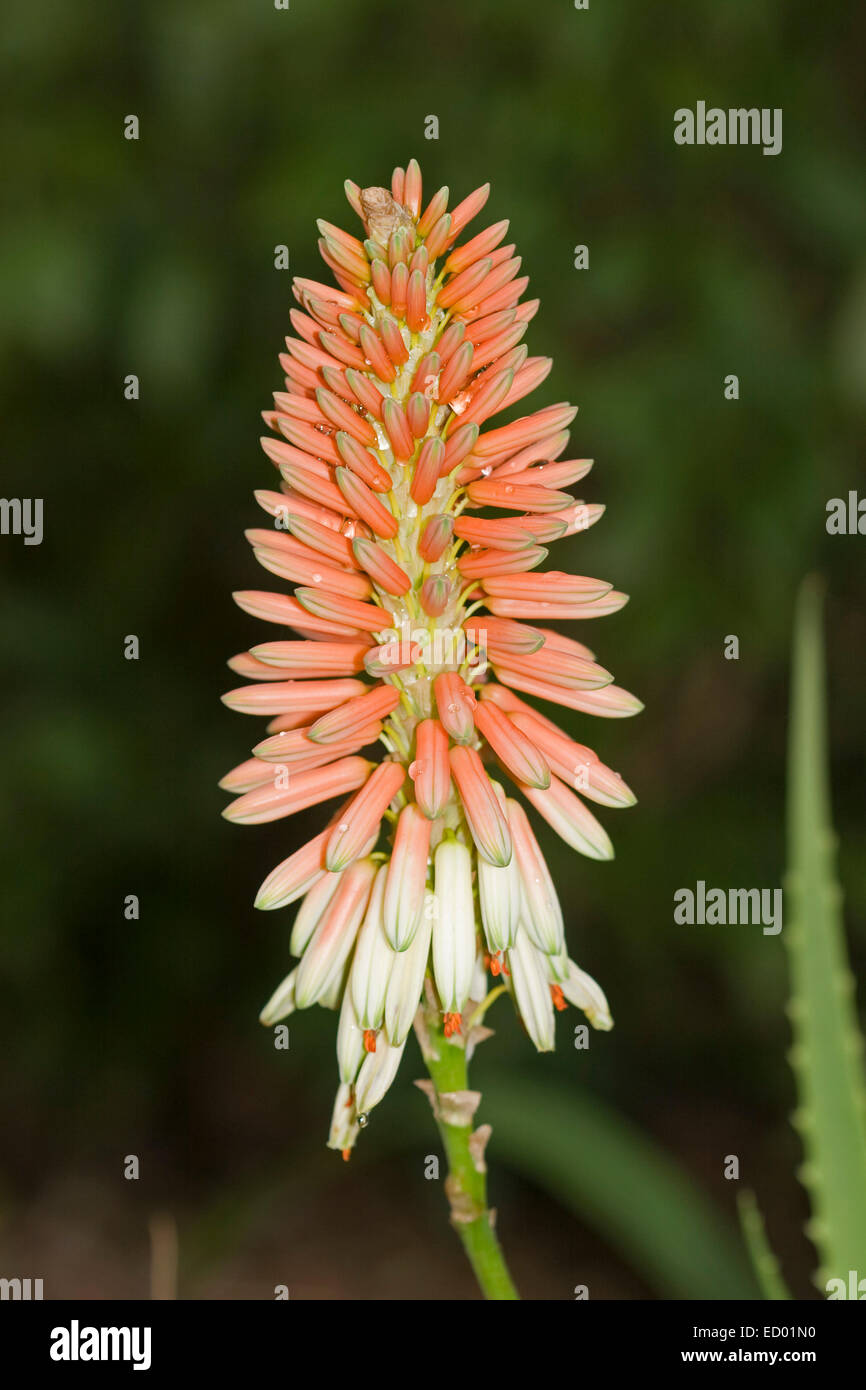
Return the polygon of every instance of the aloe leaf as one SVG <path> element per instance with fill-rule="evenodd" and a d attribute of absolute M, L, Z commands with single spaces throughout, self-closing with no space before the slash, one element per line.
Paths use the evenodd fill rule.
<path fill-rule="evenodd" d="M 821 1289 L 831 1277 L 846 1280 L 851 1269 L 866 1275 L 866 1099 L 862 1063 L 862 1041 L 857 1026 L 853 979 L 848 965 L 841 910 L 842 895 L 835 874 L 835 841 L 831 824 L 827 745 L 822 622 L 822 588 L 816 579 L 805 580 L 798 598 L 794 635 L 792 701 L 789 736 L 787 924 L 783 933 L 788 952 L 791 987 L 789 1011 L 794 1041 L 789 1056 L 798 1089 L 798 1108 L 793 1118 L 806 1156 L 799 1175 L 809 1194 L 813 1216 L 806 1230 L 822 1262 L 814 1278 Z"/>
<path fill-rule="evenodd" d="M 754 1194 L 751 1190 L 743 1190 L 738 1195 L 738 1208 L 743 1236 L 751 1258 L 752 1264 L 765 1299 L 776 1301 L 790 1299 L 791 1295 L 781 1274 L 779 1263 L 769 1244 L 764 1221 Z"/>

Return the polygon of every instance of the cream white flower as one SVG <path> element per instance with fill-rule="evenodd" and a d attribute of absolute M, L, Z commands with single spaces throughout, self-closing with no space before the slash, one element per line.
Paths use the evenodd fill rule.
<path fill-rule="evenodd" d="M 377 873 L 364 920 L 357 938 L 349 979 L 349 986 L 356 1014 L 362 1029 L 375 1031 L 381 1028 L 384 1015 L 386 991 L 395 955 L 385 936 L 383 921 L 383 902 L 388 865 L 382 865 Z"/>
<path fill-rule="evenodd" d="M 400 812 L 385 888 L 383 910 L 384 931 L 394 951 L 403 952 L 411 943 L 421 920 L 428 869 L 428 859 L 431 834 L 431 821 L 411 802 Z"/>
<path fill-rule="evenodd" d="M 514 800 L 508 800 L 508 813 L 519 877 L 522 907 L 521 916 L 522 923 L 537 948 L 547 954 L 559 953 L 564 947 L 564 929 L 561 909 L 554 885 L 545 860 L 522 806 Z"/>
<path fill-rule="evenodd" d="M 402 1044 L 407 1037 L 418 1009 L 430 950 L 431 939 L 437 907 L 435 895 L 427 891 L 421 919 L 412 942 L 407 949 L 395 955 L 388 984 L 385 1007 L 385 1028 L 389 1041 L 394 1045 Z"/>
<path fill-rule="evenodd" d="M 353 1003 L 351 991 L 347 989 L 343 995 L 337 1034 L 337 1054 L 340 1080 L 342 1084 L 352 1086 L 365 1056 L 364 1030 L 361 1026 Z"/>
<path fill-rule="evenodd" d="M 446 1034 L 459 1028 L 459 1016 L 469 995 L 476 956 L 476 935 L 472 883 L 472 857 L 467 847 L 454 840 L 443 840 L 435 852 L 435 888 L 436 910 L 433 928 L 433 968 L 436 985 L 446 1019 Z"/>
<path fill-rule="evenodd" d="M 562 993 L 567 1000 L 585 1013 L 592 1026 L 598 1030 L 607 1031 L 613 1027 L 613 1021 L 604 992 L 595 980 L 569 959 L 567 974 L 561 985 Z"/>
<path fill-rule="evenodd" d="M 289 973 L 277 988 L 262 1010 L 259 1016 L 260 1022 L 267 1026 L 273 1025 L 289 1015 L 295 1010 L 295 984 L 297 972 L 297 968 Z"/>
<path fill-rule="evenodd" d="M 508 962 L 517 1007 L 531 1039 L 539 1051 L 552 1051 L 555 1045 L 554 1010 L 549 980 L 549 970 L 546 956 L 537 949 L 525 928 L 522 921 L 516 935 L 515 944 L 508 953 Z"/>
<path fill-rule="evenodd" d="M 396 1075 L 406 1042 L 395 1046 L 388 1042 L 387 1038 L 380 1034 L 376 1041 L 376 1052 L 368 1052 L 361 1066 L 355 1085 L 355 1106 L 359 1116 L 365 1115 L 380 1102 L 390 1087 Z"/>
<path fill-rule="evenodd" d="M 521 909 L 520 880 L 516 855 L 512 855 L 511 861 L 504 867 L 494 866 L 479 857 L 477 863 L 480 910 L 487 946 L 492 956 L 511 948 L 514 942 Z"/>
<path fill-rule="evenodd" d="M 344 1083 L 339 1086 L 334 1105 L 328 1143 L 328 1147 L 341 1151 L 347 1159 L 355 1143 L 360 1129 L 351 1086 Z"/>

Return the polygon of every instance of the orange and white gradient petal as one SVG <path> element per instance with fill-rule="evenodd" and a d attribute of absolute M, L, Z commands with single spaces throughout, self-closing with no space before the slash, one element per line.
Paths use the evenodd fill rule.
<path fill-rule="evenodd" d="M 222 698 L 231 709 L 268 720 L 246 757 L 219 784 L 233 796 L 224 817 L 241 825 L 275 821 L 328 802 L 320 833 L 300 848 L 292 845 L 261 885 L 254 906 L 269 911 L 296 904 L 289 949 L 299 958 L 260 1014 L 266 1026 L 316 1003 L 340 1010 L 337 1043 L 339 1086 L 328 1144 L 346 1156 L 395 1077 L 417 1009 L 438 1007 L 445 1036 L 458 1038 L 491 989 L 504 982 L 531 1042 L 542 1052 L 554 1047 L 555 1014 L 571 1002 L 602 1030 L 613 1024 L 602 989 L 568 957 L 561 905 L 524 803 L 571 847 L 591 860 L 612 859 L 612 842 L 585 800 L 607 810 L 635 804 L 626 783 L 569 731 L 588 717 L 623 718 L 643 708 L 582 643 L 561 631 L 560 623 L 607 616 L 627 602 L 610 581 L 544 568 L 551 544 L 594 526 L 605 509 L 569 491 L 589 473 L 593 460 L 565 457 L 576 408 L 563 401 L 517 415 L 513 409 L 549 376 L 551 358 L 529 356 L 524 339 L 540 302 L 523 298 L 528 282 L 503 219 L 466 232 L 489 198 L 487 184 L 450 209 L 448 188 L 425 200 L 420 168 L 414 159 L 383 188 L 345 184 L 358 235 L 319 220 L 319 250 L 335 284 L 296 277 L 281 383 L 261 415 L 270 433 L 260 441 L 274 478 L 255 498 L 274 525 L 246 531 L 254 558 L 279 584 L 233 595 L 244 613 L 277 627 L 227 663 L 245 683 Z M 569 710 L 567 732 L 533 706 L 533 697 Z"/>

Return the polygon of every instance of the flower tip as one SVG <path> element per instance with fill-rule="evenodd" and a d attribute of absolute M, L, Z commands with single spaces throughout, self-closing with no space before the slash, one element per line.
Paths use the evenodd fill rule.
<path fill-rule="evenodd" d="M 260 1013 L 259 1020 L 265 1027 L 270 1027 L 294 1012 L 296 1006 L 295 997 L 296 970 L 293 970 L 279 985 Z"/>
<path fill-rule="evenodd" d="M 614 1025 L 605 993 L 595 980 L 572 961 L 568 959 L 561 983 L 562 993 L 570 1003 L 584 1012 L 592 1027 L 600 1031 L 610 1031 Z"/>
<path fill-rule="evenodd" d="M 588 858 L 594 859 L 600 862 L 609 862 L 614 860 L 615 856 L 614 845 L 600 824 L 596 821 L 591 834 L 587 836 L 586 840 L 580 851 Z"/>

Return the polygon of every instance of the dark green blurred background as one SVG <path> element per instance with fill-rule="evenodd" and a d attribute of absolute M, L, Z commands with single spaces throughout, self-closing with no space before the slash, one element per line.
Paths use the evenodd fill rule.
<path fill-rule="evenodd" d="M 555 356 L 553 375 L 527 408 L 569 398 L 580 405 L 569 452 L 597 459 L 583 495 L 609 507 L 600 527 L 558 546 L 550 563 L 613 580 L 633 601 L 586 637 L 620 682 L 647 702 L 637 721 L 567 720 L 638 792 L 634 811 L 601 814 L 618 847 L 614 865 L 585 862 L 543 836 L 567 909 L 572 954 L 605 985 L 618 1026 L 576 1053 L 566 1019 L 557 1055 L 537 1058 L 502 1002 L 472 1072 L 492 1111 L 517 1076 L 601 1100 L 652 1136 L 734 1228 L 734 1184 L 723 1180 L 724 1155 L 739 1154 L 743 1185 L 755 1186 L 796 1294 L 810 1295 L 805 1199 L 796 1181 L 783 942 L 752 927 L 676 927 L 671 914 L 678 886 L 779 886 L 784 862 L 783 804 L 789 632 L 796 584 L 812 568 L 827 576 L 834 801 L 854 969 L 866 966 L 863 538 L 825 535 L 825 502 L 866 483 L 858 454 L 866 380 L 866 209 L 862 6 L 766 0 L 648 4 L 443 0 L 433 6 L 294 0 L 284 13 L 265 0 L 143 3 L 31 4 L 7 12 L 1 49 L 7 147 L 0 266 L 4 495 L 45 497 L 44 544 L 4 536 L 3 886 L 0 1273 L 44 1277 L 46 1296 L 147 1296 L 149 1217 L 167 1211 L 179 1224 L 183 1297 L 267 1298 L 284 1282 L 294 1298 L 439 1298 L 472 1294 L 472 1282 L 446 1221 L 441 1183 L 423 1181 L 424 1155 L 437 1151 L 414 1046 L 348 1168 L 323 1147 L 335 1083 L 334 1016 L 319 1009 L 291 1019 L 291 1051 L 276 1052 L 256 1013 L 288 967 L 288 913 L 255 914 L 251 901 L 264 873 L 322 823 L 322 815 L 246 830 L 222 822 L 217 778 L 247 755 L 260 724 L 227 712 L 217 697 L 236 682 L 223 663 L 265 630 L 233 607 L 231 590 L 264 584 L 241 533 L 262 520 L 251 491 L 273 480 L 257 442 L 293 300 L 272 248 L 287 243 L 294 273 L 326 279 L 315 251 L 317 215 L 357 230 L 341 182 L 387 183 L 393 164 L 419 157 L 428 193 L 447 182 L 456 200 L 487 179 L 494 189 L 478 228 L 506 216 L 542 308 L 529 332 L 530 353 Z M 500 1150 L 495 1132 L 488 1156 L 502 1236 L 525 1296 L 647 1298 L 663 1293 L 611 1240 Z M 672 112 L 702 99 L 710 105 L 784 108 L 784 151 L 675 146 Z M 563 1140 L 526 1113 L 542 1153 Z M 140 1181 L 123 1181 L 123 1156 L 140 1156 Z M 126 374 L 140 375 L 141 400 L 123 401 Z M 723 399 L 725 374 L 740 376 L 740 401 Z M 575 244 L 590 246 L 590 270 L 573 270 Z M 141 660 L 123 660 L 123 638 L 139 635 Z M 740 636 L 740 661 L 723 660 L 725 635 Z M 128 893 L 141 896 L 141 920 L 123 920 Z M 140 141 L 122 138 L 126 114 L 140 116 Z M 440 118 L 439 141 L 423 139 L 426 115 Z"/>

